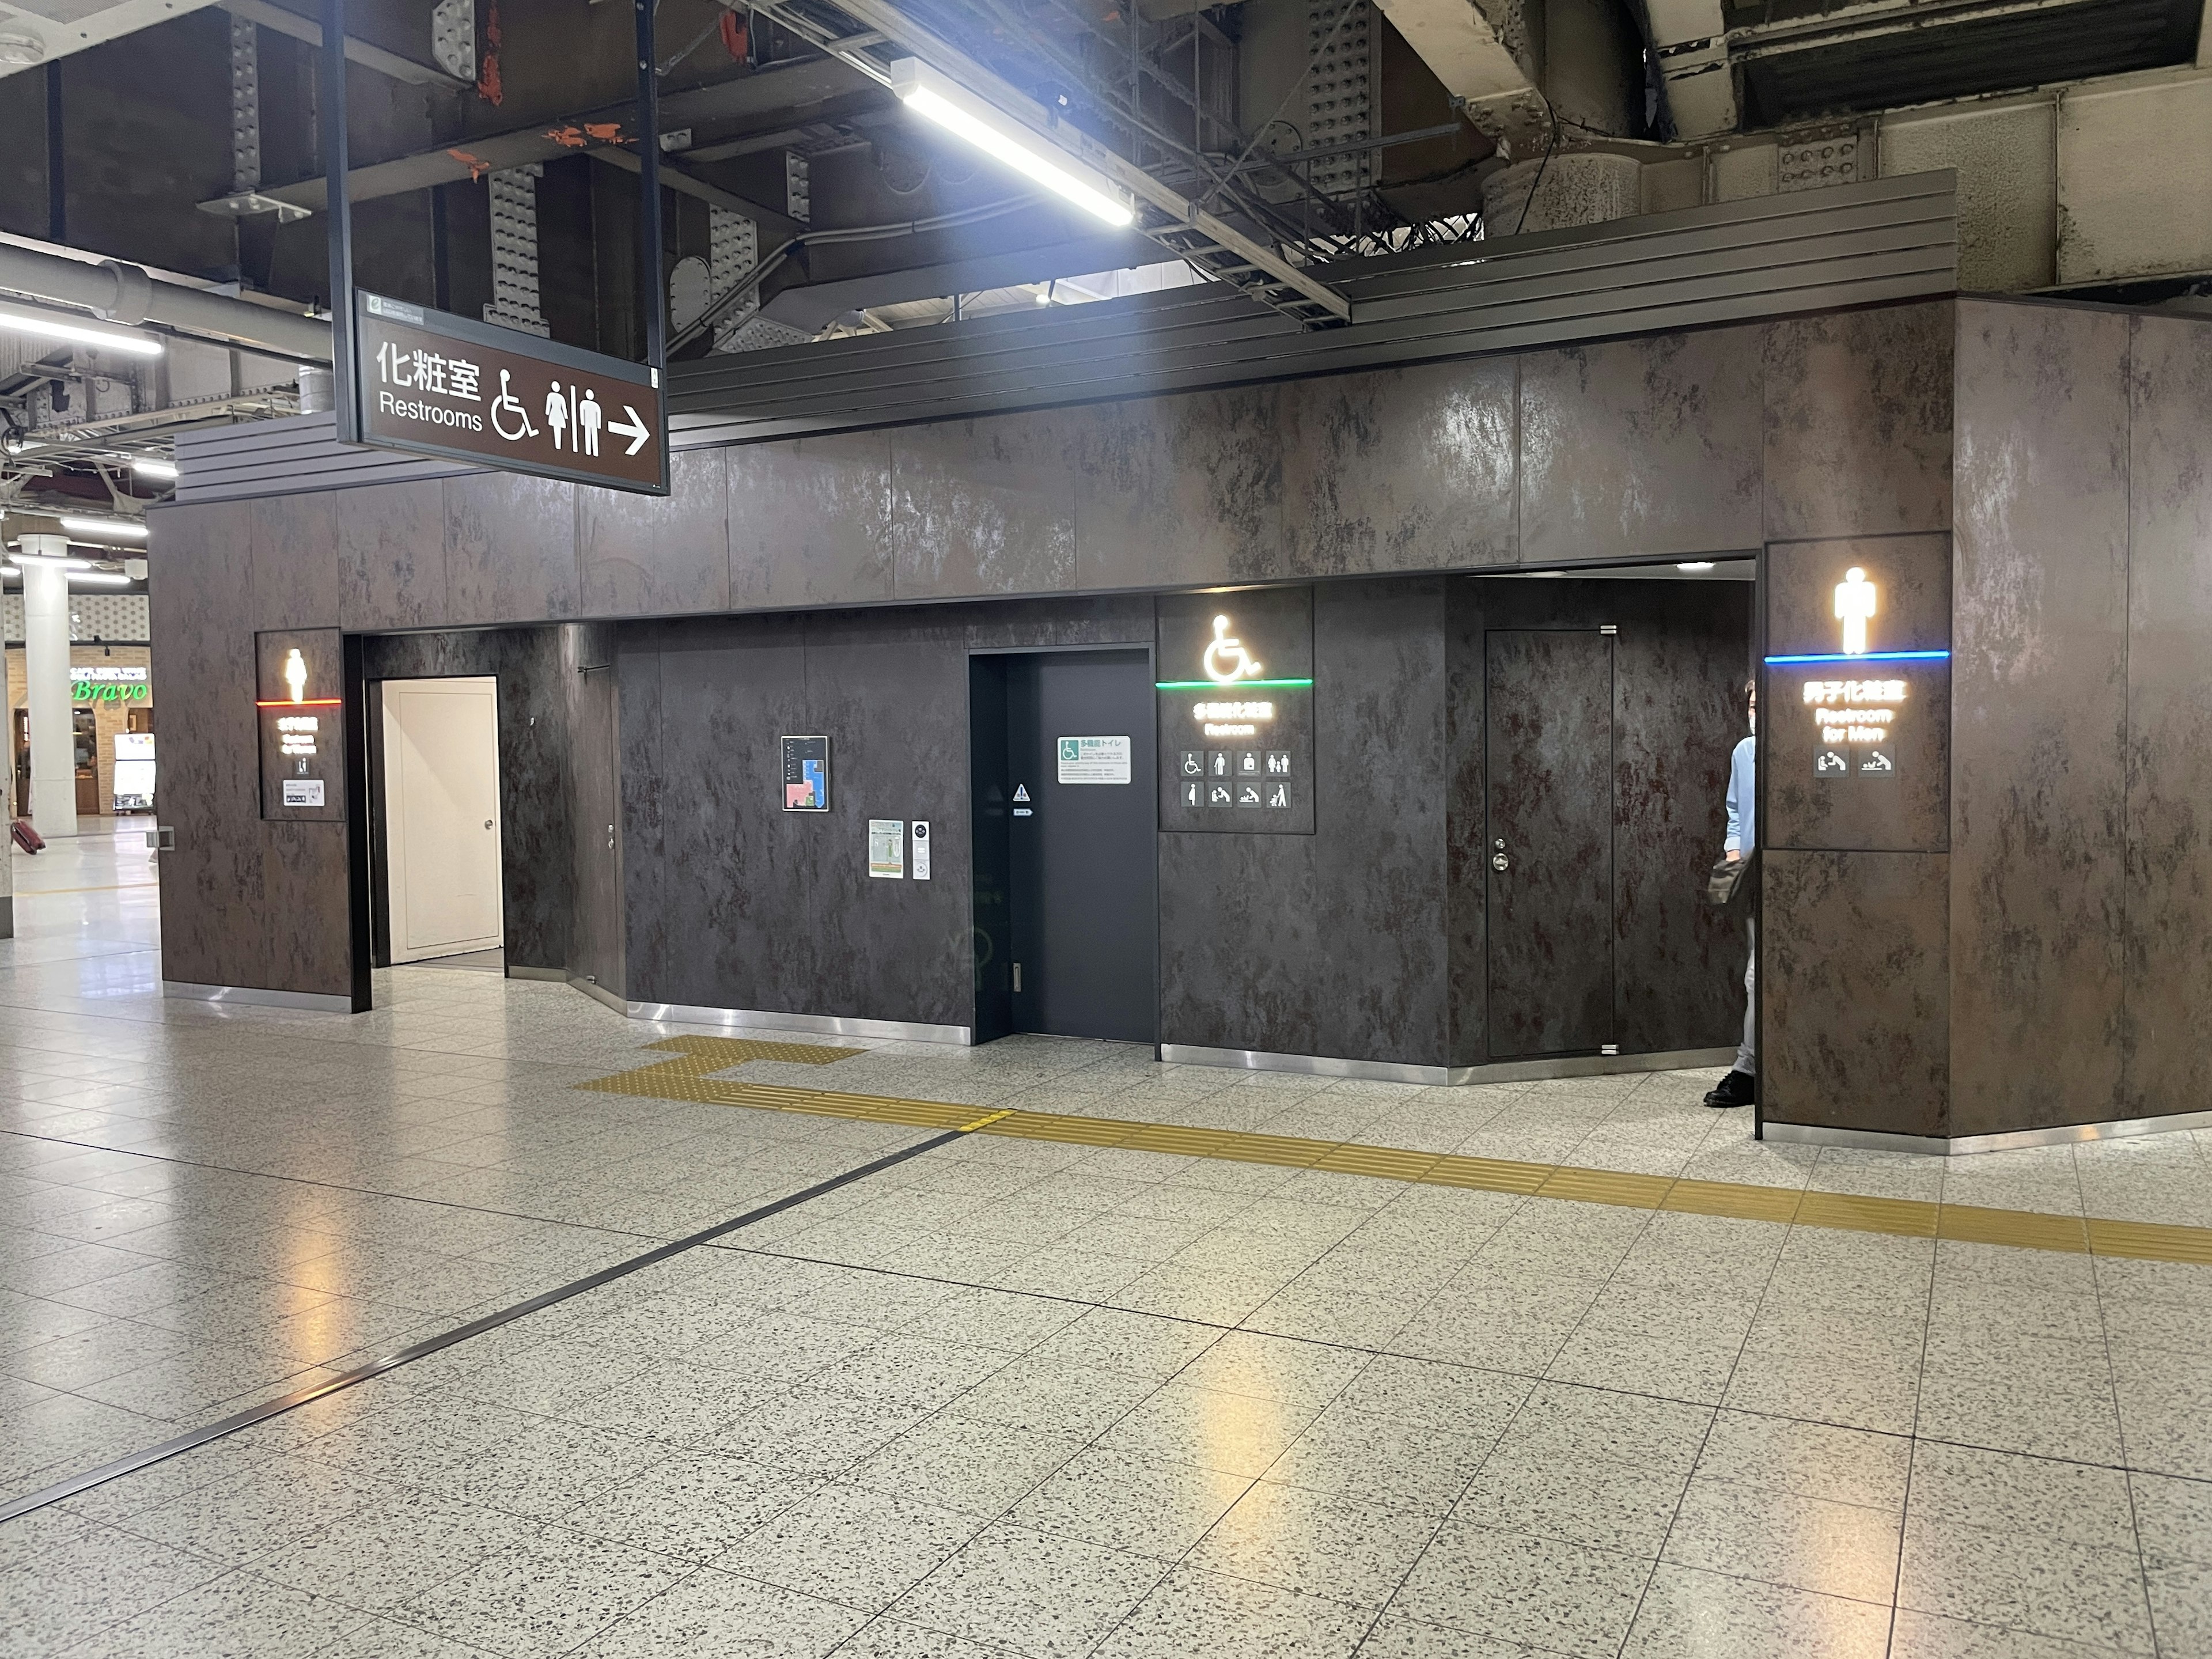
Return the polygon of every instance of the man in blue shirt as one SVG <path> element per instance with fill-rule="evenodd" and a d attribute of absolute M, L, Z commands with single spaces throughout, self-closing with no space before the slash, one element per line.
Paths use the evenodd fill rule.
<path fill-rule="evenodd" d="M 1750 856 L 1755 847 L 1755 737 L 1748 734 L 1736 744 L 1732 753 L 1727 796 L 1727 828 L 1723 851 L 1730 862 Z M 1747 1001 L 1742 1036 L 1732 1070 L 1704 1099 L 1708 1107 L 1727 1109 L 1753 1104 L 1756 1099 L 1756 1025 L 1755 1022 L 1756 919 L 1747 921 L 1751 951 L 1744 978 Z M 1747 723 L 1754 734 L 1756 725 L 1756 681 L 1746 683 Z"/>

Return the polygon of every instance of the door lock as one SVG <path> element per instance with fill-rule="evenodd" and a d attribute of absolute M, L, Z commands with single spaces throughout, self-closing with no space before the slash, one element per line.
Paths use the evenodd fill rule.
<path fill-rule="evenodd" d="M 494 820 L 490 819 L 484 820 L 484 828 L 488 830 L 494 829 Z"/>
<path fill-rule="evenodd" d="M 1510 869 L 1510 860 L 1505 849 L 1506 842 L 1502 838 L 1495 840 L 1493 843 L 1494 850 L 1490 861 L 1493 870 L 1502 872 Z"/>

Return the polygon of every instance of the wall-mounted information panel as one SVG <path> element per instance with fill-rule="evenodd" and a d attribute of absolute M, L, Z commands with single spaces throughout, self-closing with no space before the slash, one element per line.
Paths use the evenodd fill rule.
<path fill-rule="evenodd" d="M 259 633 L 256 635 L 257 711 L 259 730 L 262 817 L 265 820 L 339 821 L 345 813 L 341 634 L 336 629 Z"/>
<path fill-rule="evenodd" d="M 1164 597 L 1158 601 L 1156 661 L 1160 766 L 1160 826 L 1164 830 L 1255 834 L 1311 834 L 1315 830 L 1313 603 L 1310 587 L 1231 591 Z"/>
<path fill-rule="evenodd" d="M 828 811 L 830 804 L 830 738 L 825 735 L 785 736 L 781 738 L 782 807 L 787 811 Z"/>

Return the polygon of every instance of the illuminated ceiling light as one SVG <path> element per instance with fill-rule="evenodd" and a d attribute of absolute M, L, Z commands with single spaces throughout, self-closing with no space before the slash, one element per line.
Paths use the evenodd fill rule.
<path fill-rule="evenodd" d="M 142 542 L 148 538 L 148 530 L 143 524 L 133 520 L 64 516 L 60 521 L 64 530 L 75 536 L 81 536 L 95 541 L 110 539 L 131 542 Z"/>
<path fill-rule="evenodd" d="M 165 349 L 160 340 L 94 325 L 68 320 L 53 313 L 0 301 L 0 331 L 81 343 L 130 355 L 150 357 L 161 356 Z"/>
<path fill-rule="evenodd" d="M 85 583 L 110 586 L 129 585 L 133 579 L 124 573 L 93 570 L 81 572 L 74 571 L 69 572 L 68 580 L 72 584 Z"/>
<path fill-rule="evenodd" d="M 164 482 L 173 482 L 179 477 L 179 469 L 173 463 L 155 458 L 133 458 L 131 464 L 134 473 L 140 477 Z"/>
<path fill-rule="evenodd" d="M 1532 577 L 1540 579 L 1553 579 L 1563 578 L 1565 574 L 1563 570 L 1553 569 L 1526 573 Z"/>
<path fill-rule="evenodd" d="M 1689 562 L 1678 563 L 1675 568 L 1681 572 L 1693 574 L 1709 572 L 1714 569 L 1716 565 L 1711 562 Z"/>
<path fill-rule="evenodd" d="M 890 64 L 890 86 L 908 107 L 1036 183 L 1110 224 L 1125 228 L 1134 223 L 1134 215 L 1105 177 L 1051 145 L 930 66 L 910 58 Z"/>

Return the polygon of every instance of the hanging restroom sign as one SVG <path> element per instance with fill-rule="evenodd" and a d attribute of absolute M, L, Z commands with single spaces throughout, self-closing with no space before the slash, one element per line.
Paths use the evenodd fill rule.
<path fill-rule="evenodd" d="M 1233 833 L 1313 833 L 1315 824 L 1313 596 L 1310 587 L 1243 590 L 1162 597 L 1156 604 L 1156 686 L 1161 765 L 1161 827 L 1164 830 Z"/>

